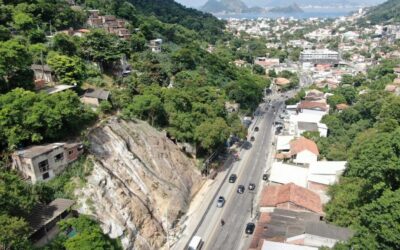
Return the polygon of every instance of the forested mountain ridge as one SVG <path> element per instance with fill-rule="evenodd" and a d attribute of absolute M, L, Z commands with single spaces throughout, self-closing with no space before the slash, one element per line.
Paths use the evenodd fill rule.
<path fill-rule="evenodd" d="M 382 23 L 391 21 L 392 22 L 399 22 L 400 20 L 400 1 L 396 0 L 389 0 L 375 7 L 371 8 L 368 12 L 366 16 L 367 19 L 371 21 L 372 24 Z"/>

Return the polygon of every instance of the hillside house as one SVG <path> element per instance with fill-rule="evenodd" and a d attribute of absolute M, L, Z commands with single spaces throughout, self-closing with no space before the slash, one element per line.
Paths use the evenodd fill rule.
<path fill-rule="evenodd" d="M 148 45 L 150 49 L 153 53 L 160 53 L 162 50 L 161 46 L 162 46 L 163 41 L 164 40 L 160 39 L 149 40 L 149 45 Z"/>
<path fill-rule="evenodd" d="M 258 65 L 264 68 L 265 69 L 269 69 L 280 64 L 279 58 L 271 58 L 261 57 L 257 57 L 254 62 L 254 64 Z"/>
<path fill-rule="evenodd" d="M 49 65 L 44 65 L 34 64 L 30 66 L 34 73 L 35 88 L 38 89 L 40 89 L 46 86 L 46 84 L 50 83 L 54 83 L 58 80 L 57 79 L 55 75 L 55 72 L 51 69 Z"/>
<path fill-rule="evenodd" d="M 12 155 L 12 168 L 20 172 L 25 179 L 33 184 L 39 181 L 46 181 L 52 179 L 66 168 L 68 164 L 78 159 L 78 158 L 83 152 L 83 147 L 82 143 L 53 143 L 49 144 L 29 147 L 21 150 L 15 151 Z"/>
<path fill-rule="evenodd" d="M 71 208 L 76 203 L 72 200 L 59 198 L 54 200 L 48 205 L 43 204 L 39 204 L 34 207 L 27 218 L 27 222 L 29 223 L 31 231 L 30 230 L 29 238 L 34 244 L 34 246 L 38 247 L 42 247 L 56 237 L 60 231 L 56 223 L 63 219 L 72 217 L 73 215 Z"/>
<path fill-rule="evenodd" d="M 89 10 L 89 17 L 87 21 L 87 25 L 90 27 L 95 28 L 99 28 L 104 30 L 109 33 L 114 34 L 121 38 L 122 39 L 128 40 L 129 39 L 131 35 L 129 31 L 126 27 L 127 26 L 127 22 L 125 20 L 121 19 L 117 19 L 115 16 L 111 15 L 103 15 L 105 16 L 100 15 L 100 14 L 99 10 Z"/>
<path fill-rule="evenodd" d="M 99 107 L 101 102 L 103 101 L 107 101 L 109 99 L 110 93 L 109 91 L 102 89 L 95 89 L 89 88 L 91 89 L 87 89 L 84 94 L 80 99 L 82 103 L 95 107 Z"/>

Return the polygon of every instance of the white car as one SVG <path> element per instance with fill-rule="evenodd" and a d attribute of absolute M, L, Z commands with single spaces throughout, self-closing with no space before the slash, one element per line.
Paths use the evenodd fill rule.
<path fill-rule="evenodd" d="M 219 196 L 217 200 L 217 207 L 219 207 L 219 208 L 224 206 L 225 200 L 226 199 L 222 196 Z"/>

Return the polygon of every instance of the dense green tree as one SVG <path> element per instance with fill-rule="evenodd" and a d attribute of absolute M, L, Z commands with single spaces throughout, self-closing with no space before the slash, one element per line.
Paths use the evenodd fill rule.
<path fill-rule="evenodd" d="M 226 142 L 230 134 L 230 128 L 222 118 L 217 118 L 215 119 L 206 121 L 202 123 L 196 128 L 195 133 L 195 137 L 201 147 L 209 152 L 219 146 Z"/>
<path fill-rule="evenodd" d="M 10 30 L 6 27 L 2 25 L 0 25 L 0 42 L 8 40 L 11 38 L 11 34 Z"/>
<path fill-rule="evenodd" d="M 40 43 L 45 43 L 46 41 L 46 37 L 44 31 L 39 29 L 35 29 L 30 31 L 28 37 L 31 44 Z"/>
<path fill-rule="evenodd" d="M 360 213 L 360 226 L 365 228 L 367 230 L 359 230 L 361 234 L 356 237 L 361 241 L 356 245 L 363 245 L 365 249 L 398 249 L 400 240 L 400 188 L 395 191 L 387 190 L 376 200 L 362 207 Z M 367 239 L 372 237 L 375 240 Z"/>
<path fill-rule="evenodd" d="M 256 65 L 253 66 L 253 69 L 255 73 L 261 75 L 265 75 L 265 69 L 261 66 L 256 64 Z"/>
<path fill-rule="evenodd" d="M 28 239 L 29 227 L 27 223 L 24 219 L 10 216 L 2 214 L 0 214 L 0 225 L 2 225 L 0 228 L 0 247 L 5 250 L 14 249 L 27 249 L 28 244 Z"/>
<path fill-rule="evenodd" d="M 69 36 L 63 33 L 60 33 L 55 35 L 52 41 L 52 48 L 56 51 L 60 53 L 68 56 L 72 56 L 76 54 L 78 50 L 77 44 L 72 37 Z"/>
<path fill-rule="evenodd" d="M 4 171 L 0 171 L 0 214 L 6 214 L 18 216 L 24 215 L 30 212 L 30 211 L 36 203 L 38 198 L 32 191 L 31 186 L 21 180 L 19 176 L 14 173 L 9 173 Z"/>
<path fill-rule="evenodd" d="M 1 85 L 0 90 L 9 90 L 16 87 L 21 87 L 24 85 L 19 82 L 12 81 L 12 79 L 20 77 L 19 74 L 28 70 L 32 62 L 32 59 L 25 45 L 21 44 L 18 40 L 9 40 L 5 42 L 0 42 L 0 74 L 2 78 L 0 82 Z M 31 74 L 29 79 L 23 79 L 23 83 L 29 82 L 33 85 L 33 79 Z M 21 75 L 26 76 L 26 73 Z"/>
<path fill-rule="evenodd" d="M 360 209 L 368 195 L 365 191 L 367 190 L 366 185 L 366 181 L 361 178 L 353 177 L 341 177 L 340 182 L 334 185 L 329 188 L 329 194 L 332 198 L 330 202 L 325 206 L 326 218 L 329 221 L 334 221 L 337 225 L 346 227 L 357 223 L 358 216 L 360 215 Z"/>
<path fill-rule="evenodd" d="M 85 78 L 85 67 L 83 63 L 80 58 L 76 57 L 71 57 L 63 55 L 57 54 L 51 54 L 47 60 L 49 65 L 54 71 L 60 83 L 70 85 L 75 85 L 80 86 Z"/>
<path fill-rule="evenodd" d="M 121 248 L 116 241 L 111 239 L 107 236 L 103 234 L 101 229 L 99 225 L 88 217 L 82 215 L 77 218 L 72 218 L 59 222 L 60 229 L 64 231 L 70 228 L 76 229 L 77 234 L 73 237 L 69 238 L 65 241 L 64 246 L 68 250 L 90 250 L 95 249 L 97 250 L 108 249 L 112 250 Z"/>
<path fill-rule="evenodd" d="M 143 34 L 144 33 L 139 32 L 135 32 L 131 37 L 130 41 L 132 50 L 136 52 L 140 52 L 145 50 L 146 48 L 146 42 L 147 42 Z"/>
<path fill-rule="evenodd" d="M 43 140 L 53 140 L 63 138 L 64 136 L 78 133 L 83 127 L 94 119 L 94 114 L 85 108 L 75 93 L 70 91 L 49 95 L 44 93 L 36 94 L 32 92 L 21 89 L 16 89 L 4 95 L 0 95 L 0 129 L 1 147 L 15 148 L 15 147 L 33 143 L 41 142 Z"/>
<path fill-rule="evenodd" d="M 13 18 L 14 28 L 21 31 L 27 31 L 33 28 L 34 26 L 34 21 L 33 17 L 29 14 L 22 12 L 16 12 L 13 14 Z"/>
<path fill-rule="evenodd" d="M 85 57 L 99 63 L 103 67 L 111 64 L 116 61 L 120 59 L 122 55 L 127 53 L 129 50 L 129 46 L 127 42 L 118 38 L 117 36 L 109 34 L 103 31 L 99 30 L 95 30 L 87 35 L 84 39 L 81 45 L 82 51 Z"/>
<path fill-rule="evenodd" d="M 129 118 L 137 118 L 145 120 L 149 120 L 150 124 L 154 125 L 161 121 L 163 117 L 163 106 L 160 98 L 154 95 L 140 95 L 135 97 L 131 103 L 124 109 L 123 113 L 124 117 Z"/>

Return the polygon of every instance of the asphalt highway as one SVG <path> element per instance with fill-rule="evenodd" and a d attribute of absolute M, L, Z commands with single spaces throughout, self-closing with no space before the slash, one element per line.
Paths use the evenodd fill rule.
<path fill-rule="evenodd" d="M 282 100 L 278 99 L 268 104 L 264 103 L 260 105 L 253 122 L 249 137 L 254 136 L 256 140 L 252 142 L 248 141 L 240 155 L 241 160 L 233 164 L 232 168 L 229 175 L 233 173 L 238 177 L 235 183 L 229 183 L 228 180 L 222 185 L 218 193 L 227 200 L 222 208 L 218 208 L 216 200 L 207 212 L 198 229 L 194 234 L 202 237 L 204 244 L 202 248 L 207 250 L 222 249 L 230 250 L 241 249 L 247 249 L 250 243 L 251 237 L 245 234 L 245 227 L 248 222 L 255 222 L 257 209 L 256 204 L 258 191 L 262 186 L 262 175 L 266 168 L 267 156 L 271 149 L 271 140 L 273 136 L 273 124 L 276 114 L 283 102 Z M 245 192 L 238 195 L 237 190 L 238 185 L 245 185 Z M 256 184 L 256 189 L 251 192 L 248 188 L 250 183 Z M 254 131 L 255 126 L 259 127 L 259 131 Z M 224 220 L 225 224 L 221 226 L 221 220 Z"/>

